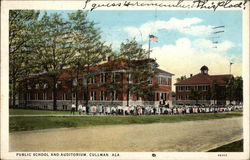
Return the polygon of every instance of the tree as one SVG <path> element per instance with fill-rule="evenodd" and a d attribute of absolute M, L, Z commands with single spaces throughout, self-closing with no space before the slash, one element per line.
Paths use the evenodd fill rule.
<path fill-rule="evenodd" d="M 185 75 L 183 76 L 182 76 L 176 79 L 177 82 L 179 82 L 183 80 L 187 79 Z"/>
<path fill-rule="evenodd" d="M 211 85 L 209 95 L 210 93 L 210 99 L 214 100 L 214 105 L 215 103 L 215 101 L 218 100 L 218 91 L 217 93 L 218 89 L 218 83 L 217 85 L 216 81 L 213 81 Z"/>
<path fill-rule="evenodd" d="M 243 80 L 241 76 L 237 77 L 235 79 L 235 85 L 233 94 L 234 96 L 234 100 L 238 103 L 242 102 L 243 100 Z"/>
<path fill-rule="evenodd" d="M 112 52 L 111 47 L 112 46 L 108 46 L 103 42 L 100 41 L 101 37 L 99 29 L 95 26 L 96 24 L 92 21 L 87 20 L 87 13 L 83 11 L 78 10 L 78 11 L 71 13 L 68 14 L 71 31 L 73 43 L 73 52 L 77 54 L 75 56 L 72 60 L 70 64 L 74 69 L 75 72 L 76 70 L 76 78 L 77 80 L 80 72 L 81 71 L 85 72 L 84 73 L 83 75 L 84 79 L 83 83 L 84 85 L 84 95 L 85 103 L 86 107 L 88 107 L 89 95 L 89 80 L 95 76 L 91 70 L 91 66 L 92 67 L 98 64 L 102 61 L 105 60 L 106 56 Z M 77 83 L 77 87 L 75 88 L 80 88 L 81 84 Z M 76 102 L 78 103 L 78 98 L 76 97 L 77 98 Z"/>
<path fill-rule="evenodd" d="M 243 101 L 243 82 L 242 77 L 238 76 L 240 77 L 232 77 L 228 83 L 226 89 L 226 95 L 227 99 L 229 99 L 231 104 L 231 101 L 236 101 L 236 103 L 239 103 Z"/>
<path fill-rule="evenodd" d="M 128 40 L 128 38 L 126 42 L 122 42 L 120 48 L 120 57 L 121 57 L 128 60 L 136 60 L 145 59 L 147 56 L 148 52 L 144 49 L 143 50 L 142 45 L 139 45 L 135 39 L 136 38 L 132 38 L 134 39 Z"/>
<path fill-rule="evenodd" d="M 121 43 L 120 52 L 120 57 L 121 57 L 127 60 L 128 67 L 126 71 L 127 77 L 126 94 L 127 92 L 127 106 L 129 106 L 129 97 L 130 93 L 137 95 L 137 97 L 149 98 L 152 94 L 157 85 L 153 84 L 149 84 L 150 81 L 153 76 L 157 73 L 156 69 L 159 65 L 152 59 L 146 59 L 148 52 L 140 45 L 133 39 L 131 40 L 127 40 L 126 42 Z"/>
<path fill-rule="evenodd" d="M 36 64 L 40 67 L 40 72 L 45 72 L 49 79 L 48 82 L 51 85 L 53 98 L 53 110 L 57 110 L 57 87 L 60 74 L 62 69 L 68 66 L 71 58 L 74 57 L 75 52 L 72 52 L 72 39 L 70 27 L 68 22 L 61 18 L 61 14 L 55 13 L 48 15 L 46 11 L 41 19 L 34 25 L 36 29 L 34 33 L 33 44 L 33 50 L 35 53 Z"/>
<path fill-rule="evenodd" d="M 214 80 L 211 85 L 210 88 L 210 93 L 209 91 L 210 97 L 210 99 L 214 100 L 214 102 L 215 104 L 215 101 L 222 100 L 223 102 L 226 98 L 226 87 L 224 85 L 220 85 L 217 83 L 218 82 Z"/>
<path fill-rule="evenodd" d="M 198 104 L 198 100 L 200 100 L 202 95 L 199 91 L 195 91 L 192 89 L 191 88 L 190 98 L 191 100 L 195 100 L 196 104 Z"/>
<path fill-rule="evenodd" d="M 32 67 L 32 63 L 29 61 L 33 58 L 29 45 L 31 41 L 33 36 L 32 32 L 33 28 L 32 25 L 37 19 L 39 15 L 39 12 L 36 12 L 32 10 L 10 10 L 9 15 L 9 64 L 10 70 L 9 74 L 10 78 L 9 77 L 10 83 L 9 81 L 10 87 L 10 106 L 15 106 L 16 102 L 15 103 L 17 91 L 18 86 L 20 88 L 19 84 L 20 85 L 19 81 L 22 79 L 34 70 L 34 67 Z"/>

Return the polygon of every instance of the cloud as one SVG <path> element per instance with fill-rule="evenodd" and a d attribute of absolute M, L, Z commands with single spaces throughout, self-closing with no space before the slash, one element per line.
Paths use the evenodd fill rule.
<path fill-rule="evenodd" d="M 232 57 L 231 57 L 224 53 L 234 46 L 233 42 L 228 41 L 224 41 L 218 44 L 218 50 L 210 47 L 213 43 L 208 40 L 202 39 L 191 41 L 187 38 L 181 38 L 176 41 L 174 45 L 165 45 L 161 47 L 156 47 L 152 48 L 151 57 L 156 58 L 160 68 L 175 74 L 173 78 L 173 82 L 175 83 L 176 78 L 181 77 L 179 76 L 186 75 L 188 78 L 190 74 L 194 75 L 199 73 L 202 66 L 205 65 L 209 68 L 209 74 L 229 74 L 229 64 Z M 231 73 L 237 76 L 241 75 L 242 67 L 242 62 L 232 64 Z M 147 45 L 142 46 L 147 48 Z M 223 49 L 223 54 L 222 52 Z"/>
<path fill-rule="evenodd" d="M 202 51 L 209 52 L 207 51 L 216 52 L 225 53 L 231 49 L 236 46 L 233 42 L 227 40 L 222 42 L 219 42 L 215 44 L 214 45 L 213 41 L 205 39 L 195 39 L 193 43 L 193 47 L 199 49 L 197 50 Z"/>
<path fill-rule="evenodd" d="M 203 20 L 199 18 L 195 17 L 191 18 L 186 18 L 182 19 L 172 18 L 167 21 L 152 21 L 145 23 L 138 27 L 128 26 L 123 28 L 124 31 L 128 33 L 131 37 L 136 37 L 136 39 L 140 41 L 142 40 L 143 41 L 147 40 L 148 37 L 147 37 L 149 33 L 154 33 L 157 31 L 162 29 L 167 30 L 173 30 L 178 31 L 181 33 L 182 33 L 195 36 L 204 36 L 209 35 L 212 31 L 212 26 L 208 25 L 199 25 Z"/>

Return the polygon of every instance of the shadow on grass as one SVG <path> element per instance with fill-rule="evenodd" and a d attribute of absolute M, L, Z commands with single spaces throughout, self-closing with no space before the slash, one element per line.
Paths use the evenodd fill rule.
<path fill-rule="evenodd" d="M 234 143 L 227 144 L 222 146 L 208 151 L 209 152 L 243 152 L 243 139 L 241 139 L 241 140 L 233 142 Z"/>

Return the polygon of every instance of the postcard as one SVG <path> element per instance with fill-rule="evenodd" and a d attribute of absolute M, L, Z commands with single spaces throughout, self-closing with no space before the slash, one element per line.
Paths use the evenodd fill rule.
<path fill-rule="evenodd" d="M 249 159 L 249 34 L 249 11 L 250 3 L 246 0 L 186 0 L 164 1 L 102 1 L 96 0 L 62 1 L 10 1 L 1 1 L 1 159 L 106 159 L 128 160 L 137 159 L 159 160 L 168 159 L 230 159 L 245 160 Z"/>

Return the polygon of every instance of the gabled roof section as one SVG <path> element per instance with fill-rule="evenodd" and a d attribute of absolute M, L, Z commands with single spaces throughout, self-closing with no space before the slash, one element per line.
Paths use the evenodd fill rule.
<path fill-rule="evenodd" d="M 171 73 L 158 68 L 156 70 L 159 72 L 157 73 L 163 74 L 167 74 L 173 76 L 175 75 Z"/>
<path fill-rule="evenodd" d="M 211 83 L 210 76 L 206 74 L 202 74 L 200 73 L 191 77 L 176 83 L 174 84 L 177 85 L 188 85 L 203 84 L 209 84 Z"/>
<path fill-rule="evenodd" d="M 211 75 L 199 73 L 200 74 L 195 75 L 191 77 L 176 83 L 173 85 L 191 85 L 206 84 L 210 84 L 214 82 L 221 85 L 225 85 L 231 78 L 233 76 L 228 74 L 224 75 Z"/>
<path fill-rule="evenodd" d="M 232 77 L 232 75 L 230 74 L 226 74 L 224 75 L 212 75 L 210 76 L 211 80 L 219 84 L 226 84 Z"/>

